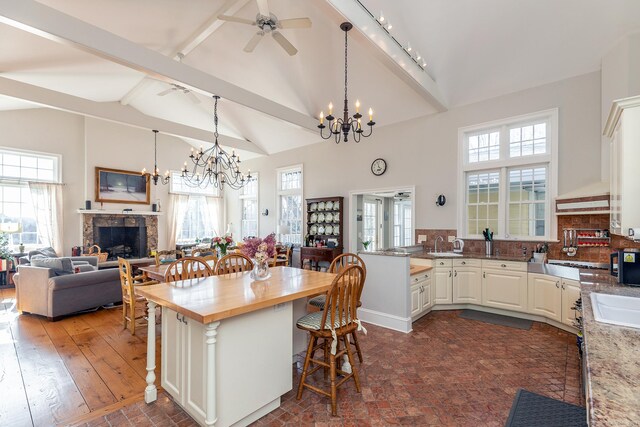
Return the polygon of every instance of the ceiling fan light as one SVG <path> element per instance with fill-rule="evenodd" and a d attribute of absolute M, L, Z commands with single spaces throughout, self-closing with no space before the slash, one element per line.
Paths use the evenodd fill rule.
<path fill-rule="evenodd" d="M 391 31 L 393 27 L 393 25 L 389 22 L 386 27 L 388 31 Z"/>
<path fill-rule="evenodd" d="M 412 50 L 412 48 L 409 42 L 408 41 L 405 49 L 407 52 L 411 52 Z"/>
<path fill-rule="evenodd" d="M 380 11 L 380 14 L 378 20 L 380 23 L 384 23 L 385 19 L 383 11 Z"/>

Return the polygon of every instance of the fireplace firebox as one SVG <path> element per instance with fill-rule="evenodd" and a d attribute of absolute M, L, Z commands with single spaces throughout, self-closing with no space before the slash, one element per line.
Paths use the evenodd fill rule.
<path fill-rule="evenodd" d="M 147 250 L 146 244 L 147 240 L 146 231 L 146 227 L 142 226 L 135 226 L 131 227 L 121 226 L 109 226 L 107 227 L 97 227 L 98 236 L 97 243 L 104 251 L 109 253 L 108 260 L 114 260 L 119 257 L 126 258 L 140 258 L 146 256 Z"/>

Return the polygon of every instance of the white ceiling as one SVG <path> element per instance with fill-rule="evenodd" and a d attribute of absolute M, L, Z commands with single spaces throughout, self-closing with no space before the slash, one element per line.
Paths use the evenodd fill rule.
<path fill-rule="evenodd" d="M 394 24 L 393 34 L 402 42 L 408 41 L 427 59 L 429 75 L 434 78 L 450 107 L 488 98 L 599 69 L 601 56 L 623 35 L 640 28 L 640 0 L 520 0 L 432 0 L 428 1 L 406 0 L 361 0 L 375 15 L 383 8 L 385 16 Z M 309 16 L 314 24 L 311 29 L 281 30 L 300 52 L 291 58 L 270 38 L 265 38 L 251 55 L 241 50 L 255 32 L 255 27 L 226 22 L 184 58 L 183 63 L 308 116 L 315 117 L 331 100 L 340 111 L 343 97 L 343 34 L 337 25 L 345 19 L 323 0 L 269 0 L 271 11 L 281 19 Z M 197 105 L 182 93 L 174 92 L 162 97 L 156 96 L 169 84 L 146 77 L 143 73 L 66 45 L 60 44 L 0 23 L 0 76 L 97 102 L 117 102 L 129 96 L 129 105 L 147 115 L 206 130 L 212 130 L 212 99 L 198 93 L 201 102 Z M 172 56 L 185 41 L 229 0 L 189 0 L 188 4 L 179 0 L 40 0 L 46 5 L 147 48 Z M 360 33 L 350 37 L 349 64 L 349 97 L 352 110 L 357 97 L 365 108 L 373 107 L 378 127 L 434 113 L 438 110 L 406 83 L 401 71 L 379 61 L 378 47 Z M 320 142 L 317 133 L 223 98 L 219 105 L 221 133 L 242 140 L 248 140 L 269 154 Z M 254 0 L 239 0 L 240 9 L 235 16 L 254 20 L 258 8 Z M 31 104 L 0 95 L 0 110 L 28 108 Z"/>

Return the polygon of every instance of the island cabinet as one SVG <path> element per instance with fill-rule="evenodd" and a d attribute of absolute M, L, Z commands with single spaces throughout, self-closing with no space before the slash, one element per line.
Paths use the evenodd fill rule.
<path fill-rule="evenodd" d="M 459 260 L 453 260 L 453 304 L 458 303 L 481 304 L 482 300 L 481 265 L 481 261 L 476 259 L 467 259 Z"/>
<path fill-rule="evenodd" d="M 527 279 L 527 264 L 523 262 L 495 261 L 494 260 L 482 260 L 482 305 L 489 307 L 522 312 L 528 312 L 527 297 L 528 299 L 527 290 L 528 286 Z"/>
<path fill-rule="evenodd" d="M 543 274 L 533 273 L 529 273 L 528 294 L 529 313 L 539 315 L 555 321 L 560 322 L 568 326 L 574 327 L 575 315 L 574 305 L 576 301 L 580 296 L 580 285 L 578 281 L 571 280 Z"/>
<path fill-rule="evenodd" d="M 562 279 L 562 323 L 575 328 L 576 312 L 574 308 L 576 302 L 581 296 L 580 282 L 566 279 Z"/>

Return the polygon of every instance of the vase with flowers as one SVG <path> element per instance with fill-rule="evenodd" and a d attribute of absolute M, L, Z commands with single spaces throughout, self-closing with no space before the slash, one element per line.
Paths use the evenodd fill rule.
<path fill-rule="evenodd" d="M 226 255 L 228 246 L 233 242 L 233 238 L 229 235 L 226 235 L 221 237 L 217 236 L 212 239 L 212 248 L 216 248 L 219 252 L 221 257 L 225 255 Z"/>
<path fill-rule="evenodd" d="M 259 238 L 252 238 L 244 239 L 244 244 L 241 249 L 241 252 L 248 257 L 252 259 L 254 266 L 251 276 L 254 280 L 259 281 L 266 280 L 271 277 L 268 260 L 275 256 L 276 251 L 275 247 L 276 241 L 274 232 L 263 239 Z"/>

